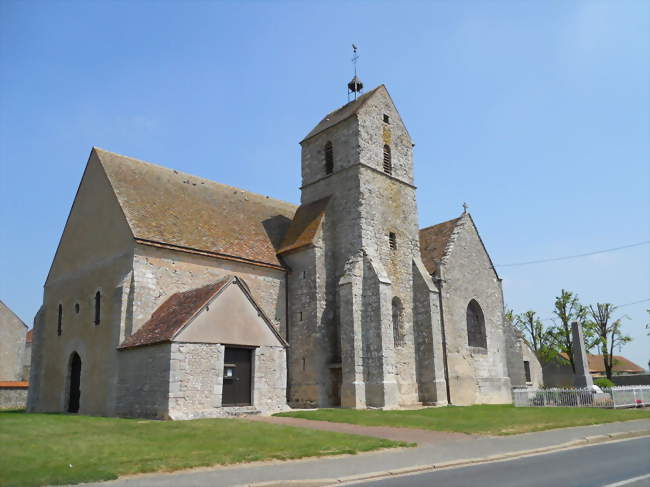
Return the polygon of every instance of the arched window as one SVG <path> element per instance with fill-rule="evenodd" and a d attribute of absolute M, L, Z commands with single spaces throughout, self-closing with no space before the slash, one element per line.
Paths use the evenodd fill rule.
<path fill-rule="evenodd" d="M 331 141 L 328 141 L 325 145 L 324 151 L 325 157 L 325 170 L 327 175 L 332 174 L 334 166 L 333 151 L 333 147 Z"/>
<path fill-rule="evenodd" d="M 404 343 L 403 316 L 403 306 L 401 300 L 397 297 L 392 298 L 392 316 L 393 330 L 394 344 L 395 348 L 403 347 Z"/>
<path fill-rule="evenodd" d="M 385 144 L 383 150 L 383 170 L 386 174 L 391 175 L 392 175 L 392 168 L 391 149 L 389 145 Z"/>
<path fill-rule="evenodd" d="M 62 335 L 62 321 L 63 311 L 62 306 L 60 303 L 58 306 L 58 310 L 57 329 L 57 335 L 60 336 Z"/>
<path fill-rule="evenodd" d="M 473 298 L 468 304 L 466 313 L 467 325 L 468 345 L 474 347 L 487 348 L 487 344 L 485 324 L 484 316 L 480 306 Z"/>
<path fill-rule="evenodd" d="M 95 325 L 99 325 L 100 324 L 101 304 L 101 296 L 100 291 L 97 291 L 95 295 L 95 317 L 94 321 Z"/>

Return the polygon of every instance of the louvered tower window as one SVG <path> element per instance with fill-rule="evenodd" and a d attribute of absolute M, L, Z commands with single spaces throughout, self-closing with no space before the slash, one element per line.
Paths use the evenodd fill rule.
<path fill-rule="evenodd" d="M 331 141 L 328 141 L 325 145 L 324 153 L 325 155 L 325 171 L 327 175 L 332 174 L 334 165 L 333 154 L 333 147 Z"/>
<path fill-rule="evenodd" d="M 397 248 L 397 244 L 396 235 L 394 232 L 390 232 L 389 235 L 389 248 L 392 250 L 396 250 Z"/>
<path fill-rule="evenodd" d="M 383 152 L 383 170 L 386 174 L 391 175 L 392 175 L 392 168 L 391 151 L 390 146 L 386 145 L 384 145 Z"/>

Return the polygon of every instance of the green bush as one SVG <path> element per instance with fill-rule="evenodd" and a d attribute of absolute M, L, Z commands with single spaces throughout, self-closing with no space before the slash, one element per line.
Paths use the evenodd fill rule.
<path fill-rule="evenodd" d="M 610 380 L 611 379 L 603 378 L 599 378 L 595 380 L 594 379 L 594 384 L 601 388 L 602 389 L 615 387 L 615 383 Z"/>

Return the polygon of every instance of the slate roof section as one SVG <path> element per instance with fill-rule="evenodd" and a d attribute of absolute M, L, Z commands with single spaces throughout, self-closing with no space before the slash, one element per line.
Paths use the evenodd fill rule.
<path fill-rule="evenodd" d="M 428 272 L 432 274 L 437 270 L 436 261 L 442 260 L 445 254 L 449 240 L 457 224 L 463 216 L 443 222 L 439 224 L 424 228 L 419 231 L 420 249 L 422 260 Z"/>
<path fill-rule="evenodd" d="M 346 104 L 343 106 L 325 116 L 309 133 L 301 142 L 301 143 L 331 127 L 347 119 L 356 114 L 365 103 L 375 92 L 381 88 L 385 88 L 383 84 L 360 96 L 355 100 Z"/>
<path fill-rule="evenodd" d="M 328 197 L 305 205 L 301 205 L 296 212 L 293 220 L 278 252 L 280 254 L 298 249 L 312 244 L 324 216 L 330 198 Z"/>
<path fill-rule="evenodd" d="M 233 276 L 229 276 L 217 282 L 195 289 L 174 294 L 162 303 L 154 312 L 149 320 L 133 334 L 125 339 L 118 348 L 123 349 L 170 341 L 181 328 L 196 314 L 220 291 L 233 280 Z"/>
<path fill-rule="evenodd" d="M 114 190 L 134 237 L 144 242 L 163 244 L 179 249 L 197 250 L 211 254 L 279 267 L 283 267 L 276 254 L 296 210 L 296 205 L 271 198 L 100 149 L 93 147 L 93 152 L 97 155 Z"/>

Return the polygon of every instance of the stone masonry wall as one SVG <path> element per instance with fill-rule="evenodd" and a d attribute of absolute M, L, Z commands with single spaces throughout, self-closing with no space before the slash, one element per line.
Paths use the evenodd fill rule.
<path fill-rule="evenodd" d="M 223 345 L 217 344 L 183 343 L 173 343 L 171 353 L 171 369 L 169 389 L 169 414 L 172 419 L 189 419 L 218 416 L 217 411 L 221 408 L 222 400 L 224 349 Z"/>
<path fill-rule="evenodd" d="M 26 407 L 28 391 L 27 387 L 10 387 L 0 386 L 0 409 L 21 409 Z"/>
<path fill-rule="evenodd" d="M 529 361 L 531 381 L 525 384 L 537 388 L 542 387 L 544 384 L 543 370 L 540 362 L 536 355 L 529 345 L 525 343 L 520 338 L 520 346 L 522 350 L 522 361 Z"/>
<path fill-rule="evenodd" d="M 322 310 L 324 303 L 324 299 L 318 299 L 324 292 L 324 283 L 321 275 L 322 267 L 319 263 L 322 259 L 322 251 L 320 247 L 310 246 L 284 256 L 285 261 L 291 270 L 288 275 L 289 311 L 288 315 L 289 325 L 289 332 L 287 336 L 290 346 L 288 351 L 290 403 L 296 407 L 316 407 L 320 405 L 333 405 L 327 396 L 327 378 L 322 376 L 329 371 L 327 353 L 328 347 L 322 347 L 323 343 L 327 344 L 328 324 L 332 320 L 323 320 Z"/>
<path fill-rule="evenodd" d="M 465 215 L 452 240 L 452 246 L 449 254 L 443 264 L 442 275 L 444 282 L 442 291 L 447 345 L 448 369 L 452 403 L 458 405 L 481 403 L 511 403 L 511 389 L 507 366 L 501 286 L 469 216 Z M 473 298 L 477 301 L 483 312 L 487 337 L 487 349 L 468 346 L 466 311 L 468 304 Z"/>
<path fill-rule="evenodd" d="M 424 404 L 442 405 L 447 404 L 446 387 L 444 372 L 444 363 L 439 304 L 439 294 L 421 261 L 415 260 L 413 264 L 413 296 L 414 336 L 416 367 L 416 376 L 418 387 L 418 400 Z"/>
<path fill-rule="evenodd" d="M 171 344 L 166 343 L 134 348 L 119 351 L 119 391 L 116 412 L 117 416 L 130 417 L 142 417 L 160 419 L 169 419 L 168 413 L 170 389 L 170 374 Z"/>
<path fill-rule="evenodd" d="M 171 350 L 171 370 L 169 388 L 169 416 L 173 419 L 190 419 L 228 416 L 230 408 L 222 406 L 224 358 L 225 346 L 220 344 L 173 343 Z M 286 358 L 284 346 L 262 346 L 255 349 L 253 358 L 252 383 L 252 406 L 263 413 L 270 413 L 286 409 Z"/>
<path fill-rule="evenodd" d="M 27 328 L 25 324 L 8 308 L 0 300 L 0 380 L 14 381 L 23 379 L 23 368 L 25 348 L 25 339 Z"/>
<path fill-rule="evenodd" d="M 286 350 L 283 346 L 260 346 L 255 351 L 253 362 L 253 404 L 255 408 L 266 414 L 287 409 L 286 393 L 287 383 Z"/>
<path fill-rule="evenodd" d="M 118 392 L 118 348 L 122 334 L 122 325 L 125 319 L 132 255 L 128 250 L 127 252 L 99 261 L 85 269 L 50 279 L 45 287 L 44 300 L 35 329 L 32 343 L 34 360 L 31 377 L 38 376 L 31 392 L 30 410 L 42 412 L 64 412 L 67 407 L 71 356 L 75 352 L 81 357 L 81 382 L 80 413 L 94 415 L 114 415 Z M 95 325 L 95 293 L 100 292 L 100 323 Z M 62 310 L 61 335 L 57 333 L 59 304 Z"/>
<path fill-rule="evenodd" d="M 133 263 L 135 290 L 133 297 L 133 315 L 132 322 L 126 324 L 126 332 L 127 336 L 134 332 L 147 321 L 156 308 L 174 293 L 194 289 L 219 280 L 227 275 L 238 275 L 246 282 L 255 300 L 272 322 L 281 335 L 285 337 L 285 271 L 197 255 L 142 245 L 137 245 Z"/>
<path fill-rule="evenodd" d="M 526 387 L 525 373 L 523 365 L 523 346 L 525 346 L 516 332 L 513 325 L 506 322 L 504 325 L 504 329 L 506 341 L 506 355 L 508 372 L 511 382 L 511 387 Z"/>

